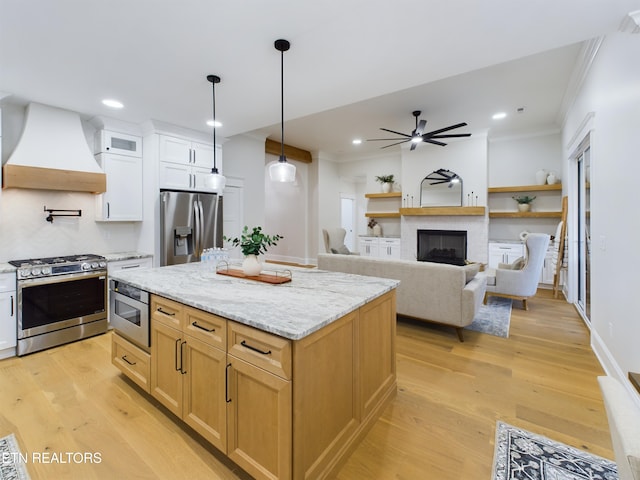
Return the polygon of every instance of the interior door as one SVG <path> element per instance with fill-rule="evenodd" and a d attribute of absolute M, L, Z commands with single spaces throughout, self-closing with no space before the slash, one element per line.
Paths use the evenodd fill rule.
<path fill-rule="evenodd" d="M 354 230 L 355 224 L 355 196 L 348 194 L 341 194 L 341 227 L 345 229 L 346 233 L 344 242 L 346 247 L 351 251 L 355 251 L 355 234 Z"/>

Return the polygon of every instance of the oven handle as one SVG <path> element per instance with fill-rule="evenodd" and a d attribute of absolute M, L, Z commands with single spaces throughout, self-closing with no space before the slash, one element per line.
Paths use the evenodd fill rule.
<path fill-rule="evenodd" d="M 72 281 L 80 279 L 98 278 L 103 277 L 106 281 L 107 271 L 91 271 L 89 272 L 82 272 L 70 274 L 64 274 L 47 277 L 28 279 L 22 279 L 17 281 L 18 288 L 23 288 L 40 285 Z"/>

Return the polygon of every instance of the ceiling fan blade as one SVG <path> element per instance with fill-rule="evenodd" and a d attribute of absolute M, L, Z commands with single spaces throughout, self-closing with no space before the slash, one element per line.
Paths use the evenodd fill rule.
<path fill-rule="evenodd" d="M 410 148 L 410 152 L 411 151 L 415 150 L 418 144 L 419 143 L 413 142 L 412 143 L 412 144 Z"/>
<path fill-rule="evenodd" d="M 430 138 L 449 138 L 468 137 L 472 135 L 469 133 L 465 133 L 467 134 L 456 134 L 438 135 L 434 135 L 428 137 Z"/>
<path fill-rule="evenodd" d="M 441 146 L 445 146 L 448 144 L 444 143 L 429 139 L 430 138 L 424 138 L 424 135 L 423 137 L 423 142 L 429 143 Z"/>
<path fill-rule="evenodd" d="M 421 136 L 425 137 L 425 136 L 429 137 L 454 129 L 459 128 L 467 125 L 468 124 L 463 122 L 458 124 L 447 127 L 429 132 L 426 133 Z"/>
<path fill-rule="evenodd" d="M 447 183 L 450 183 L 450 180 L 441 180 L 439 181 L 432 182 L 428 185 L 435 185 Z"/>
<path fill-rule="evenodd" d="M 395 138 L 384 138 L 368 139 L 365 141 L 394 141 L 399 140 L 397 137 Z M 406 141 L 408 140 L 404 140 L 402 141 Z"/>
<path fill-rule="evenodd" d="M 418 124 L 414 133 L 414 135 L 419 136 L 421 136 L 427 123 L 426 120 L 420 120 L 419 124 Z"/>
<path fill-rule="evenodd" d="M 392 144 L 381 147 L 382 148 L 387 148 L 404 143 L 405 143 L 411 140 L 409 139 L 405 140 L 403 140 Z"/>
<path fill-rule="evenodd" d="M 404 133 L 398 132 L 384 128 L 379 128 L 384 131 L 385 131 L 399 135 L 400 135 L 404 137 L 410 137 L 412 136 Z"/>

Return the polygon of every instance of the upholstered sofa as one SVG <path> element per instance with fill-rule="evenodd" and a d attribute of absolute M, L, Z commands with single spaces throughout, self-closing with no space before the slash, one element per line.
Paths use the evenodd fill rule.
<path fill-rule="evenodd" d="M 486 277 L 480 270 L 479 264 L 460 266 L 428 262 L 374 258 L 363 256 L 319 253 L 317 259 L 319 269 L 325 270 L 395 279 L 401 282 L 397 290 L 397 314 L 422 320 L 452 326 L 456 329 L 459 340 L 463 341 L 462 329 L 471 323 L 482 303 L 486 288 Z"/>

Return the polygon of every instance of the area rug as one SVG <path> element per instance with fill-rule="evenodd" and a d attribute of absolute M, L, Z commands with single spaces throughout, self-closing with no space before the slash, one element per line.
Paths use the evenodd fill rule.
<path fill-rule="evenodd" d="M 616 464 L 611 461 L 533 433 L 498 421 L 496 428 L 496 437 L 492 480 L 618 480 Z"/>
<path fill-rule="evenodd" d="M 512 300 L 508 298 L 498 297 L 488 297 L 486 305 L 481 305 L 473 321 L 466 329 L 501 337 L 508 338 L 512 304 Z"/>
<path fill-rule="evenodd" d="M 17 441 L 13 433 L 0 439 L 0 480 L 29 480 L 30 478 L 24 462 L 24 455 L 21 456 Z"/>

